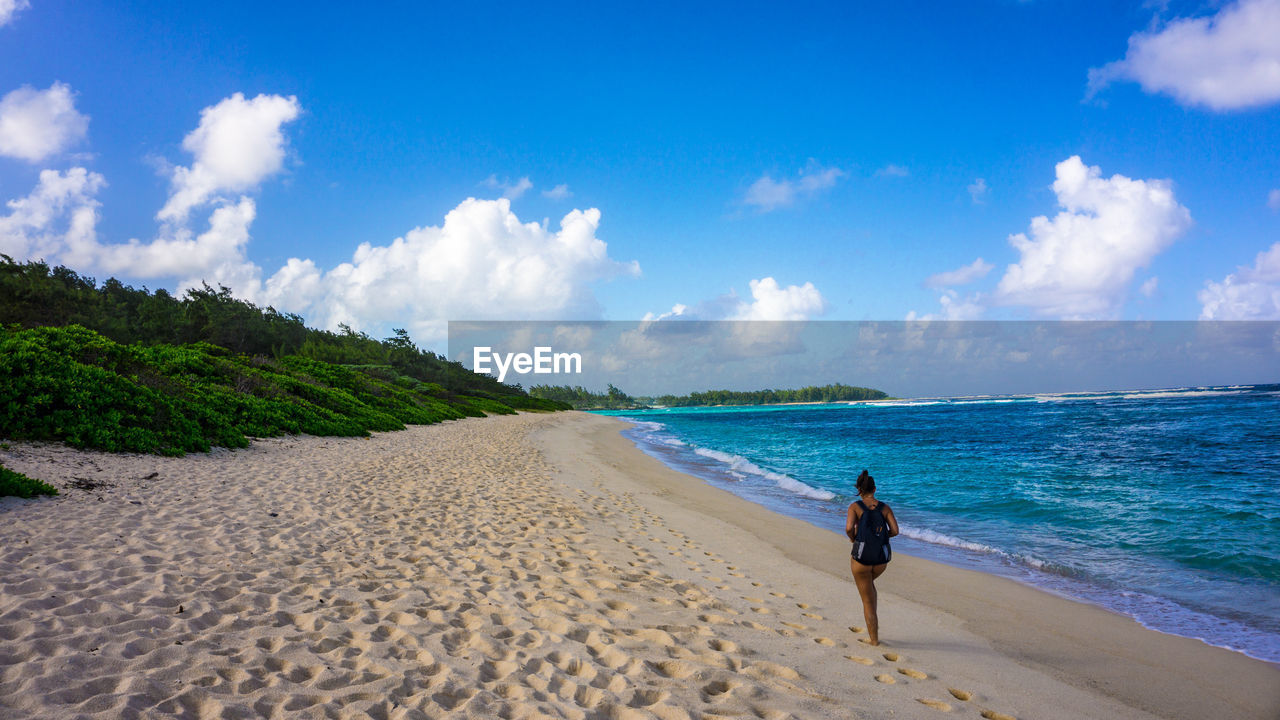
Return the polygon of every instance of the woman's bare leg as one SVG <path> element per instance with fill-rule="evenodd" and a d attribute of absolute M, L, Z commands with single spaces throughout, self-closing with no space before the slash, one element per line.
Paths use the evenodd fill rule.
<path fill-rule="evenodd" d="M 882 573 L 886 566 L 868 566 L 860 564 L 855 560 L 851 560 L 851 569 L 863 604 L 864 616 L 870 645 L 874 646 L 879 645 L 878 632 L 877 593 L 874 583 L 875 576 L 879 574 L 876 570 Z"/>

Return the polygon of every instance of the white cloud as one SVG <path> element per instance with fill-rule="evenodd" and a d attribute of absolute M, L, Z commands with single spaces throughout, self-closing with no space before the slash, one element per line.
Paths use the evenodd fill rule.
<path fill-rule="evenodd" d="M 973 204 L 984 204 L 989 188 L 984 178 L 979 177 L 975 182 L 967 186 L 967 190 L 971 197 Z"/>
<path fill-rule="evenodd" d="M 647 312 L 642 318 L 642 322 L 652 322 L 683 317 L 690 308 L 683 304 L 678 303 L 673 306 L 671 310 L 660 314 L 655 314 L 651 312 Z"/>
<path fill-rule="evenodd" d="M 171 197 L 157 215 L 161 221 L 184 222 L 191 210 L 211 200 L 222 199 L 222 193 L 242 193 L 256 188 L 262 181 L 281 170 L 287 145 L 281 126 L 298 118 L 301 108 L 296 98 L 261 94 L 249 101 L 240 92 L 202 110 L 199 126 L 184 138 L 183 147 L 195 157 L 191 167 L 175 167 L 171 175 Z"/>
<path fill-rule="evenodd" d="M 1139 290 L 1142 295 L 1148 298 L 1153 297 L 1158 287 L 1158 277 L 1153 276 L 1142 283 Z"/>
<path fill-rule="evenodd" d="M 810 281 L 801 286 L 791 285 L 784 288 L 771 276 L 760 279 L 754 279 L 749 282 L 753 301 L 743 304 L 728 320 L 763 320 L 770 321 L 793 320 L 802 320 L 824 313 L 828 305 L 821 294 Z"/>
<path fill-rule="evenodd" d="M 1087 167 L 1077 155 L 1057 164 L 1053 189 L 1063 210 L 1052 219 L 1042 215 L 1031 220 L 1030 237 L 1021 233 L 1010 236 L 1009 243 L 1020 252 L 1020 262 L 1008 266 L 993 298 L 994 304 L 1025 306 L 1042 315 L 1073 319 L 1109 317 L 1118 312 L 1135 272 L 1149 263 L 1192 224 L 1190 213 L 1176 201 L 1170 181 L 1161 180 L 1134 180 L 1118 174 L 1104 179 L 1098 167 Z"/>
<path fill-rule="evenodd" d="M 0 28 L 12 21 L 18 12 L 29 7 L 29 0 L 0 0 Z"/>
<path fill-rule="evenodd" d="M 647 313 L 642 320 L 651 321 L 676 319 L 711 321 L 724 320 L 746 320 L 779 321 L 804 320 L 825 313 L 829 306 L 822 294 L 811 282 L 783 287 L 772 277 L 749 280 L 751 299 L 746 300 L 733 291 L 702 302 L 693 307 L 682 304 L 675 304 L 670 311 L 661 314 Z"/>
<path fill-rule="evenodd" d="M 973 263 L 948 271 L 935 274 L 925 280 L 924 287 L 933 288 L 949 287 L 968 284 L 986 276 L 994 266 L 978 257 Z"/>
<path fill-rule="evenodd" d="M 103 176 L 78 167 L 64 172 L 45 170 L 40 173 L 37 186 L 27 197 L 7 202 L 10 214 L 0 217 L 0 252 L 18 260 L 41 259 L 54 262 L 96 245 L 95 228 L 99 203 L 93 197 L 106 184 Z"/>
<path fill-rule="evenodd" d="M 209 229 L 196 237 L 186 228 L 172 231 L 168 229 L 159 237 L 147 244 L 132 239 L 128 243 L 104 245 L 98 248 L 95 265 L 109 272 L 126 274 L 137 278 L 181 277 L 180 287 L 194 287 L 205 281 L 223 283 L 238 291 L 247 290 L 244 283 L 258 276 L 257 268 L 247 260 L 245 250 L 250 239 L 249 228 L 256 216 L 255 202 L 243 196 L 238 203 L 223 205 L 214 210 L 209 219 Z"/>
<path fill-rule="evenodd" d="M 150 242 L 99 243 L 94 233 L 98 204 L 92 197 L 105 184 L 101 176 L 76 167 L 68 172 L 43 171 L 38 187 L 28 197 L 8 202 L 10 215 L 0 217 L 0 251 L 18 259 L 42 258 L 82 269 L 92 268 L 136 278 L 177 278 L 179 291 L 205 283 L 228 285 L 238 297 L 305 315 L 310 322 L 331 329 L 344 322 L 359 330 L 393 323 L 412 329 L 417 337 L 439 338 L 442 322 L 449 319 L 544 319 L 568 316 L 595 317 L 600 313 L 591 285 L 614 277 L 639 275 L 639 264 L 610 259 L 606 243 L 595 236 L 601 217 L 597 209 L 574 210 L 565 215 L 557 232 L 537 223 L 522 223 L 510 210 L 510 200 L 466 200 L 446 215 L 443 225 L 416 228 L 385 246 L 359 245 L 350 261 L 325 271 L 308 259 L 293 258 L 263 282 L 263 270 L 246 257 L 256 205 L 247 197 L 214 209 L 206 231 L 196 236 L 184 228 L 163 227 L 160 237 Z M 765 292 L 760 311 L 784 304 Z"/>
<path fill-rule="evenodd" d="M 43 170 L 36 188 L 27 197 L 9 202 L 10 215 L 0 217 L 0 252 L 20 260 L 41 259 L 74 267 L 122 274 L 134 278 L 180 278 L 179 288 L 198 286 L 204 280 L 226 284 L 236 289 L 251 288 L 260 274 L 257 267 L 246 259 L 245 251 L 255 210 L 253 201 L 243 197 L 238 204 L 222 206 L 212 213 L 208 231 L 194 237 L 185 229 L 166 229 L 166 233 L 148 244 L 133 240 L 121 244 L 99 243 L 96 232 L 99 204 L 94 195 L 107 184 L 102 176 L 77 166 L 65 172 Z"/>
<path fill-rule="evenodd" d="M 541 194 L 545 197 L 552 200 L 559 201 L 570 199 L 573 195 L 567 184 L 559 184 L 549 190 L 543 191 Z"/>
<path fill-rule="evenodd" d="M 1115 80 L 1134 80 L 1147 92 L 1171 94 L 1180 104 L 1205 106 L 1220 111 L 1265 105 L 1280 101 L 1280 0 L 1240 0 L 1223 8 L 1214 16 L 1174 20 L 1157 31 L 1137 33 L 1130 37 L 1125 58 L 1089 72 L 1090 96 Z"/>
<path fill-rule="evenodd" d="M 1253 268 L 1239 267 L 1236 273 L 1229 274 L 1220 282 L 1207 281 L 1204 288 L 1197 294 L 1202 306 L 1200 318 L 1204 320 L 1280 320 L 1280 242 L 1276 242 L 1267 250 L 1257 254 Z"/>
<path fill-rule="evenodd" d="M 876 172 L 877 175 L 891 177 L 905 177 L 909 176 L 909 169 L 906 167 L 890 163 Z"/>
<path fill-rule="evenodd" d="M 257 212 L 253 200 L 243 196 L 234 202 L 219 198 L 220 204 L 210 215 L 208 230 L 197 235 L 187 228 L 186 218 L 194 205 L 213 199 L 213 193 L 253 186 L 280 168 L 285 142 L 278 125 L 297 115 L 296 99 L 264 95 L 247 102 L 239 93 L 203 111 L 199 127 L 185 138 L 184 146 L 197 157 L 191 168 L 177 168 L 173 175 L 174 193 L 159 216 L 166 220 L 156 238 L 148 242 L 100 243 L 94 231 L 98 204 L 92 197 L 106 183 L 101 176 L 78 167 L 63 173 L 45 170 L 35 191 L 27 198 L 9 203 L 13 211 L 0 230 L 0 245 L 15 257 L 26 259 L 41 257 L 75 267 L 100 270 L 133 278 L 178 278 L 180 290 L 205 282 L 226 284 L 245 297 L 251 297 L 260 283 L 261 270 L 246 258 L 250 226 Z"/>
<path fill-rule="evenodd" d="M 942 309 L 939 315 L 931 313 L 920 315 L 913 310 L 906 315 L 905 320 L 910 321 L 932 321 L 936 320 L 955 321 L 963 321 L 979 319 L 985 311 L 981 294 L 973 294 L 961 299 L 957 292 L 951 289 L 945 289 L 938 299 Z"/>
<path fill-rule="evenodd" d="M 811 158 L 806 168 L 793 179 L 776 180 L 766 173 L 749 186 L 743 198 L 743 203 L 756 208 L 763 213 L 794 204 L 797 199 L 811 195 L 834 186 L 847 173 L 837 168 L 824 168 Z"/>
<path fill-rule="evenodd" d="M 517 199 L 523 195 L 534 186 L 527 176 L 519 178 L 514 184 L 507 180 L 499 181 L 495 175 L 491 175 L 481 184 L 486 187 L 502 191 L 502 197 L 511 200 Z"/>
<path fill-rule="evenodd" d="M 621 275 L 638 276 L 639 264 L 619 262 L 609 257 L 606 243 L 595 235 L 602 217 L 598 209 L 574 210 L 565 215 L 557 232 L 537 223 L 521 223 L 506 198 L 494 200 L 467 199 L 446 215 L 443 225 L 416 228 L 385 246 L 359 245 L 350 261 L 323 272 L 308 260 L 291 259 L 256 295 L 258 301 L 303 314 L 325 328 L 345 323 L 360 329 L 395 320 L 423 332 L 432 333 L 440 321 L 451 319 L 548 319 L 567 316 L 598 317 L 599 309 L 591 285 Z"/>
<path fill-rule="evenodd" d="M 384 247 L 363 243 L 349 261 L 326 271 L 309 259 L 292 258 L 264 281 L 264 270 L 247 258 L 256 210 L 254 200 L 243 196 L 234 201 L 221 195 L 231 189 L 252 187 L 281 168 L 286 143 L 279 126 L 298 114 L 296 99 L 265 95 L 248 102 L 239 94 L 203 111 L 200 126 L 183 144 L 196 158 L 192 166 L 174 173 L 174 193 L 159 215 L 162 222 L 158 236 L 149 242 L 99 243 L 94 231 L 98 206 L 95 195 L 106 183 L 101 176 L 78 167 L 63 173 L 45 170 L 30 196 L 8 202 L 9 214 L 0 217 L 0 251 L 19 259 L 45 258 L 50 262 L 120 274 L 128 278 L 176 278 L 178 291 L 207 283 L 227 285 L 241 298 L 305 315 L 313 323 L 332 328 L 344 322 L 359 330 L 394 323 L 435 338 L 444 319 L 542 319 L 568 316 L 593 317 L 600 315 L 592 284 L 621 275 L 638 276 L 639 264 L 609 258 L 607 244 L 596 236 L 601 217 L 598 209 L 574 210 L 565 215 L 557 232 L 539 223 L 522 223 L 510 208 L 510 199 L 466 200 L 446 215 L 442 226 L 417 227 Z M 216 201 L 204 233 L 190 231 L 187 219 L 195 205 Z"/>
<path fill-rule="evenodd" d="M 33 162 L 38 162 L 50 156 L 61 152 L 84 138 L 90 118 L 75 110 L 73 93 L 68 85 L 55 82 L 49 89 L 41 91 L 25 85 L 6 94 L 0 101 L 0 154 Z"/>
<path fill-rule="evenodd" d="M 1267 204 L 1270 209 L 1274 211 L 1280 211 L 1280 189 L 1273 189 L 1268 193 Z"/>

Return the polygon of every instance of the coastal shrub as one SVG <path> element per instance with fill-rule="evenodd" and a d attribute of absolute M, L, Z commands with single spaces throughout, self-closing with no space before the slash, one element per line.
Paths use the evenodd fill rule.
<path fill-rule="evenodd" d="M 53 487 L 42 481 L 34 479 L 0 465 L 0 497 L 15 496 L 22 498 L 30 498 L 36 495 L 55 495 L 59 492 Z"/>
<path fill-rule="evenodd" d="M 313 360 L 332 367 L 347 366 L 369 378 L 408 388 L 411 382 L 429 383 L 462 395 L 491 398 L 507 405 L 541 409 L 568 409 L 568 405 L 549 405 L 529 399 L 522 389 L 501 383 L 491 376 L 471 372 L 459 363 L 416 347 L 404 329 L 393 329 L 391 337 L 379 340 L 340 324 L 338 332 L 305 327 L 302 317 L 258 306 L 234 297 L 230 288 L 201 286 L 176 297 L 165 291 L 133 288 L 111 278 L 101 284 L 64 266 L 51 267 L 42 261 L 18 262 L 0 253 L 0 322 L 21 328 L 82 326 L 119 345 L 85 348 L 84 362 L 108 368 L 110 361 L 130 360 L 133 356 L 121 349 L 137 345 L 170 347 L 169 361 L 200 377 L 210 379 L 240 364 L 268 368 L 274 361 L 291 356 Z M 381 385 L 366 385 L 364 391 L 375 395 L 381 392 Z M 210 362 L 213 357 L 232 361 L 231 365 Z M 337 385 L 353 392 L 353 386 L 340 381 Z M 425 391 L 440 398 L 444 392 Z M 358 383 L 360 378 L 348 376 L 348 381 Z M 247 364 L 234 358 L 248 356 Z M 186 352 L 201 346 L 204 351 Z"/>
<path fill-rule="evenodd" d="M 217 447 L 245 447 L 249 438 L 295 433 L 331 436 L 365 436 L 371 431 L 399 430 L 410 424 L 429 424 L 462 417 L 514 413 L 512 406 L 488 397 L 452 395 L 439 384 L 405 376 L 389 365 L 341 366 L 301 356 L 275 358 L 237 353 L 202 341 L 185 345 L 122 345 L 81 326 L 22 328 L 10 326 L 0 329 L 0 435 L 20 439 L 60 441 L 82 448 L 175 455 Z"/>

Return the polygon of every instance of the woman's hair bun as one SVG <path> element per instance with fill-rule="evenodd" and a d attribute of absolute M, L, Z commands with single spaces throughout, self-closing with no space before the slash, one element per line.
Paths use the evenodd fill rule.
<path fill-rule="evenodd" d="M 856 483 L 856 487 L 859 494 L 866 494 L 875 491 L 876 486 L 873 478 L 869 473 L 867 469 L 863 469 L 857 478 Z"/>

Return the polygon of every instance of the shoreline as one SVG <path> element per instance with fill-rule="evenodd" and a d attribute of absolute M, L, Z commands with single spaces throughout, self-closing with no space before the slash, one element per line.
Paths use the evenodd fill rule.
<path fill-rule="evenodd" d="M 905 530 L 894 549 L 912 556 L 955 568 L 970 570 L 1015 581 L 1020 584 L 1052 595 L 1099 608 L 1131 619 L 1150 630 L 1197 641 L 1270 664 L 1280 664 L 1280 660 L 1261 657 L 1239 648 L 1215 643 L 1206 638 L 1172 629 L 1163 628 L 1148 622 L 1160 612 L 1149 607 L 1145 613 L 1130 607 L 1108 605 L 1107 591 L 1097 585 L 1059 575 L 1053 575 L 1028 564 L 998 563 L 989 553 L 994 552 L 1010 558 L 1008 552 L 987 547 L 988 554 L 964 548 L 963 540 L 953 544 L 937 544 Z M 785 494 L 779 499 L 758 492 L 742 491 L 742 483 L 733 481 L 679 456 L 684 444 L 674 449 L 668 444 L 647 438 L 642 426 L 653 423 L 648 416 L 606 415 L 630 424 L 620 431 L 637 449 L 675 472 L 692 476 L 710 485 L 784 516 L 796 519 L 834 533 L 843 541 L 844 510 L 834 515 L 828 507 L 823 513 L 810 506 L 797 504 Z M 1222 620 L 1216 616 L 1202 615 L 1208 623 Z M 802 490 L 790 490 L 803 498 L 812 498 Z M 819 491 L 815 486 L 801 483 L 807 491 Z"/>
<path fill-rule="evenodd" d="M 881 581 L 882 647 L 865 645 L 860 605 L 848 573 L 848 541 L 672 470 L 622 437 L 620 419 L 568 412 L 469 419 L 358 438 L 290 437 L 256 441 L 247 449 L 174 458 L 85 452 L 54 445 L 15 444 L 0 451 L 6 465 L 57 485 L 64 494 L 36 501 L 0 500 L 0 715 L 43 718 L 258 717 L 506 718 L 510 720 L 689 720 L 709 718 L 938 718 L 941 710 L 959 717 L 1136 720 L 1209 717 L 1270 718 L 1280 703 L 1280 667 L 1143 628 L 1130 620 L 993 577 L 899 555 Z"/>
<path fill-rule="evenodd" d="M 891 602 L 921 605 L 954 618 L 960 626 L 987 641 L 992 651 L 1017 665 L 1033 669 L 1079 689 L 1098 692 L 1125 705 L 1163 717 L 1191 719 L 1223 715 L 1226 706 L 1237 717 L 1269 717 L 1280 707 L 1279 666 L 1194 639 L 1149 629 L 1132 618 L 1095 605 L 1067 598 L 1000 576 L 897 553 L 893 564 L 877 584 L 881 594 L 882 638 L 893 638 L 893 627 L 882 618 Z M 600 454 L 625 458 L 628 476 L 650 491 L 678 497 L 685 506 L 735 526 L 783 553 L 788 560 L 843 581 L 849 577 L 847 539 L 831 530 L 776 512 L 672 468 L 644 452 L 620 433 L 632 425 L 614 417 L 595 416 L 610 423 L 587 437 Z M 861 624 L 860 608 L 850 607 L 850 618 Z M 854 606 L 858 595 L 848 579 Z"/>

